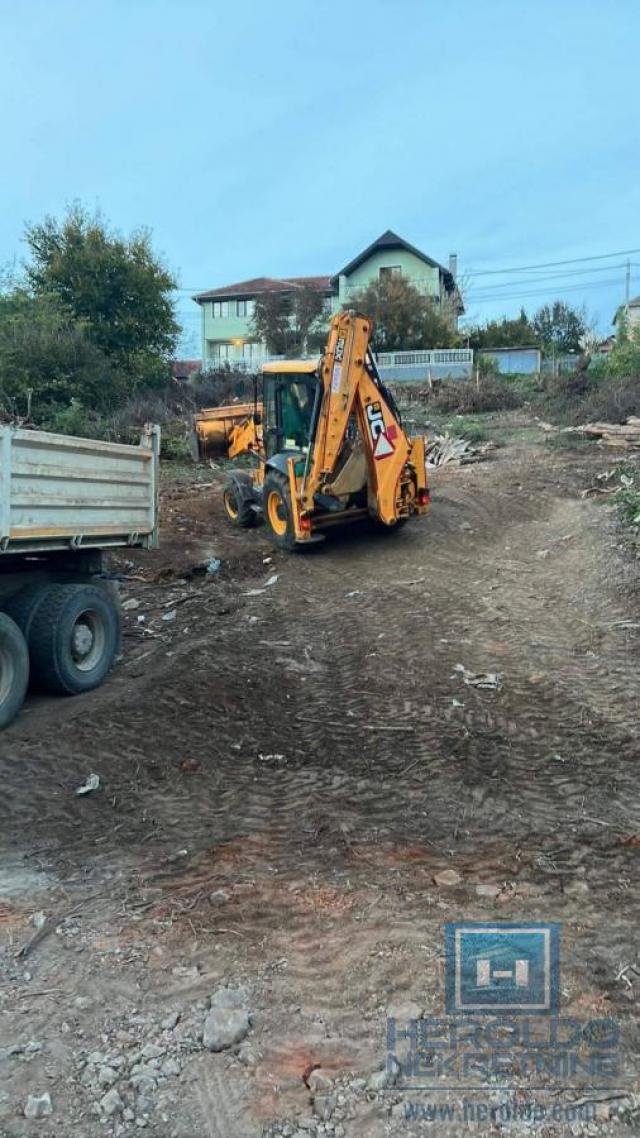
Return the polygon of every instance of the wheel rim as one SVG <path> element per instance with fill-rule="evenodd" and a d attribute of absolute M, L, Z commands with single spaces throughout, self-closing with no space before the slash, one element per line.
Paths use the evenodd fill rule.
<path fill-rule="evenodd" d="M 15 665 L 10 651 L 6 648 L 0 645 L 0 706 L 4 703 L 9 696 L 13 687 L 15 676 Z"/>
<path fill-rule="evenodd" d="M 236 497 L 233 491 L 229 489 L 224 491 L 223 499 L 226 511 L 229 517 L 236 520 L 239 511 Z"/>
<path fill-rule="evenodd" d="M 84 610 L 76 619 L 71 634 L 71 654 L 75 667 L 82 672 L 88 672 L 94 669 L 103 657 L 105 646 L 105 631 L 103 622 L 98 614 L 92 610 Z"/>
<path fill-rule="evenodd" d="M 274 533 L 278 536 L 283 536 L 286 534 L 288 521 L 285 505 L 280 494 L 277 490 L 271 490 L 268 496 L 267 507 L 267 514 L 269 523 Z"/>

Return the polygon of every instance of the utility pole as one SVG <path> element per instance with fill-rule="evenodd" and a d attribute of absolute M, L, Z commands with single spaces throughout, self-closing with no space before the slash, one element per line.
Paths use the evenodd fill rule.
<path fill-rule="evenodd" d="M 631 271 L 631 264 L 628 260 L 626 264 L 625 289 L 625 316 L 628 323 L 629 317 L 630 287 Z"/>

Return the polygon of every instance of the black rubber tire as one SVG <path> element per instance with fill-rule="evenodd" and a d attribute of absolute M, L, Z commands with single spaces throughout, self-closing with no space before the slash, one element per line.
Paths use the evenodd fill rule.
<path fill-rule="evenodd" d="M 377 518 L 371 517 L 370 522 L 372 532 L 378 535 L 383 535 L 388 536 L 401 531 L 410 519 L 405 517 L 400 518 L 392 525 L 388 525 Z"/>
<path fill-rule="evenodd" d="M 31 623 L 28 643 L 33 679 L 43 690 L 64 695 L 75 695 L 94 689 L 102 683 L 112 665 L 120 647 L 121 615 L 117 598 L 109 591 L 93 584 L 62 584 L 50 586 Z M 93 640 L 88 650 L 89 656 L 82 661 L 73 652 L 72 637 L 77 624 L 81 633 L 86 627 L 93 631 Z M 87 621 L 78 620 L 85 613 Z"/>
<path fill-rule="evenodd" d="M 223 504 L 226 516 L 230 524 L 237 528 L 253 528 L 257 523 L 259 519 L 246 494 L 242 494 L 242 488 L 238 483 L 237 478 L 227 478 L 223 488 Z"/>
<path fill-rule="evenodd" d="M 287 477 L 272 469 L 265 476 L 263 487 L 263 515 L 265 524 L 272 542 L 276 548 L 291 552 L 299 550 L 300 546 L 296 542 L 289 484 Z M 273 528 L 270 522 L 268 508 L 269 495 L 274 492 L 278 493 L 282 504 L 281 508 L 282 514 L 286 516 L 286 531 L 282 534 L 278 534 Z"/>
<path fill-rule="evenodd" d="M 3 611 L 0 615 L 0 729 L 8 725 L 15 718 L 23 704 L 29 680 L 29 655 L 25 639 L 17 624 Z"/>
<path fill-rule="evenodd" d="M 25 586 L 7 600 L 3 606 L 3 611 L 7 613 L 20 629 L 28 644 L 31 625 L 43 599 L 51 587 L 50 583 L 40 581 Z"/>

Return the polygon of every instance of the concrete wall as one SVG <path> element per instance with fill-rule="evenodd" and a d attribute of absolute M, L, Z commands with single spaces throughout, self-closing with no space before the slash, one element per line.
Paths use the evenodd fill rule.
<path fill-rule="evenodd" d="M 479 355 L 490 357 L 495 361 L 498 371 L 504 374 L 537 374 L 541 368 L 541 351 L 536 348 L 502 348 L 500 349 L 481 349 Z"/>

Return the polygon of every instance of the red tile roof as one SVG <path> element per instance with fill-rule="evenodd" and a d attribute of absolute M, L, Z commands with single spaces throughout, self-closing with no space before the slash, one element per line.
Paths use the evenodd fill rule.
<path fill-rule="evenodd" d="M 293 288 L 311 287 L 320 291 L 332 292 L 331 279 L 329 275 L 323 276 L 300 277 L 283 279 L 263 277 L 256 278 L 197 294 L 194 298 L 197 301 L 220 298 L 250 298 L 262 293 L 289 291 Z"/>
<path fill-rule="evenodd" d="M 171 366 L 172 375 L 174 379 L 184 379 L 197 372 L 202 368 L 202 362 L 200 359 L 193 359 L 189 360 L 173 360 Z"/>

